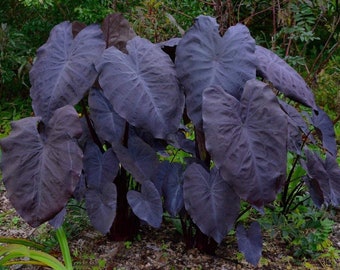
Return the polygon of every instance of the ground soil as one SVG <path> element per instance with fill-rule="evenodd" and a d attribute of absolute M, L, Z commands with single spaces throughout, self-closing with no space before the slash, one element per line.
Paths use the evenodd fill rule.
<path fill-rule="evenodd" d="M 296 259 L 292 256 L 293 250 L 288 249 L 286 244 L 278 238 L 269 237 L 268 233 L 264 232 L 264 240 L 262 258 L 257 268 L 248 264 L 237 251 L 237 244 L 234 236 L 227 237 L 218 248 L 214 256 L 203 254 L 196 249 L 187 250 L 179 233 L 170 222 L 165 222 L 159 230 L 146 226 L 142 226 L 136 240 L 129 242 L 111 242 L 104 236 L 90 228 L 80 231 L 77 235 L 73 235 L 69 242 L 75 269 L 147 269 L 151 270 L 160 269 L 223 269 L 229 270 L 236 269 L 340 269 L 340 262 L 336 265 L 331 265 L 324 259 L 313 260 L 309 258 Z M 45 226 L 44 229 L 35 229 L 30 227 L 18 217 L 6 198 L 4 188 L 0 185 L 0 236 L 34 238 L 40 235 L 40 242 L 44 242 L 41 235 L 49 231 L 49 226 Z M 333 217 L 336 221 L 331 239 L 335 248 L 340 248 L 340 211 Z M 11 269 L 44 269 L 36 266 L 29 267 L 21 265 L 11 267 Z M 61 255 L 57 246 L 52 251 L 52 255 L 58 257 L 61 261 Z"/>

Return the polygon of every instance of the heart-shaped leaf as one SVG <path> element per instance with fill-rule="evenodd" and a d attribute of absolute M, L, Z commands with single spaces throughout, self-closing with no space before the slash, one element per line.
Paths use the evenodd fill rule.
<path fill-rule="evenodd" d="M 107 142 L 117 142 L 122 140 L 124 134 L 125 126 L 125 120 L 118 115 L 114 110 L 111 104 L 103 94 L 101 90 L 92 88 L 89 93 L 88 101 L 90 109 L 91 114 L 91 118 L 93 122 L 96 132 L 100 138 Z"/>
<path fill-rule="evenodd" d="M 240 251 L 244 254 L 247 261 L 255 266 L 257 265 L 262 255 L 262 239 L 261 228 L 258 222 L 252 222 L 248 230 L 246 230 L 242 224 L 238 224 L 236 231 L 237 240 L 239 251 Z"/>
<path fill-rule="evenodd" d="M 102 153 L 96 144 L 90 142 L 85 146 L 84 157 L 84 170 L 86 175 L 87 185 L 90 188 L 100 189 L 104 183 L 113 183 L 114 180 L 118 172 L 119 168 L 119 162 L 116 156 L 110 147 L 106 152 Z"/>
<path fill-rule="evenodd" d="M 86 176 L 88 189 L 85 194 L 86 209 L 92 225 L 99 231 L 104 234 L 108 233 L 114 220 L 116 214 L 117 194 L 116 187 L 113 183 L 119 169 L 119 163 L 117 158 L 111 148 L 102 154 L 100 150 L 94 143 L 88 143 L 85 148 L 84 157 L 84 168 Z"/>
<path fill-rule="evenodd" d="M 118 13 L 110 14 L 104 19 L 102 25 L 102 29 L 104 34 L 104 38 L 106 42 L 106 47 L 110 47 L 113 46 L 127 54 L 126 46 L 127 42 L 136 36 L 128 21 L 124 18 L 122 14 Z"/>
<path fill-rule="evenodd" d="M 184 36 L 179 43 L 176 50 L 176 68 L 177 74 L 186 91 L 186 98 L 187 111 L 189 116 L 195 125 L 201 122 L 202 116 L 201 108 L 202 102 L 202 91 L 209 86 L 218 85 L 222 86 L 224 90 L 239 99 L 242 93 L 242 88 L 247 80 L 255 78 L 256 74 L 255 42 L 246 26 L 239 24 L 228 29 L 223 37 L 220 36 L 217 23 L 215 19 L 207 16 L 199 16 L 196 20 L 194 25 Z"/>
<path fill-rule="evenodd" d="M 34 227 L 38 226 L 44 222 L 51 219 L 64 208 L 68 200 L 73 193 L 81 174 L 83 166 L 82 161 L 82 152 L 77 143 L 76 138 L 80 137 L 82 130 L 78 115 L 72 106 L 67 106 L 57 109 L 45 129 L 40 117 L 29 117 L 12 123 L 12 131 L 8 137 L 1 140 L 0 142 L 3 152 L 1 165 L 3 173 L 3 178 L 9 199 L 14 207 L 27 223 Z"/>
<path fill-rule="evenodd" d="M 256 46 L 256 51 L 255 51 L 258 62 L 257 69 L 258 74 L 265 79 L 271 82 L 274 86 L 277 89 L 281 92 L 286 96 L 296 101 L 317 111 L 317 108 L 315 103 L 314 96 L 312 92 L 303 79 L 297 72 L 282 59 L 273 52 L 261 46 Z"/>
<path fill-rule="evenodd" d="M 174 132 L 178 129 L 180 122 L 184 106 L 184 95 L 179 88 L 173 63 L 169 57 L 157 46 L 145 39 L 136 37 L 129 41 L 127 45 L 128 55 L 113 47 L 106 49 L 96 67 L 100 73 L 99 80 L 101 86 L 104 90 L 104 95 L 108 98 L 116 112 L 134 126 L 145 129 L 151 133 L 157 138 L 165 138 L 167 134 Z"/>
<path fill-rule="evenodd" d="M 112 225 L 116 215 L 117 201 L 117 192 L 115 184 L 107 182 L 105 182 L 101 187 L 97 188 L 89 188 L 85 195 L 85 203 L 87 212 L 92 225 L 97 230 L 104 234 L 108 233 Z"/>
<path fill-rule="evenodd" d="M 30 72 L 30 79 L 32 86 L 30 92 L 32 100 L 32 104 L 35 114 L 42 117 L 43 121 L 46 123 L 56 109 L 68 104 L 73 105 L 77 104 L 92 85 L 97 77 L 97 73 L 93 66 L 94 62 L 101 54 L 105 47 L 105 43 L 102 38 L 102 32 L 98 25 L 91 25 L 85 28 L 73 39 L 72 28 L 72 24 L 68 22 L 64 22 L 54 27 L 51 32 L 48 41 L 37 50 L 37 59 Z"/>
<path fill-rule="evenodd" d="M 203 125 L 206 138 L 206 147 L 221 172 L 222 177 L 230 184 L 241 198 L 261 209 L 264 204 L 274 200 L 285 178 L 286 170 L 287 148 L 286 144 L 287 136 L 287 121 L 285 113 L 281 110 L 276 97 L 268 85 L 254 79 L 246 83 L 240 102 L 219 87 L 207 88 L 203 94 Z"/>
<path fill-rule="evenodd" d="M 163 186 L 162 184 L 162 189 L 164 197 L 164 208 L 168 211 L 170 215 L 175 216 L 179 213 L 184 206 L 183 193 L 183 165 L 179 163 L 164 162 L 160 165 L 161 169 L 158 173 L 160 178 L 162 178 Z"/>
<path fill-rule="evenodd" d="M 161 226 L 162 218 L 163 211 L 161 198 L 154 184 L 150 181 L 144 181 L 141 187 L 141 192 L 133 191 L 135 190 L 130 190 L 127 195 L 128 202 L 132 209 L 135 215 L 140 219 L 146 222 L 151 226 L 155 228 L 159 228 Z"/>
<path fill-rule="evenodd" d="M 240 205 L 240 200 L 236 193 L 232 190 L 228 184 L 220 175 L 219 171 L 214 167 L 210 173 L 199 164 L 193 163 L 185 170 L 184 177 L 184 199 L 185 207 L 195 223 L 203 233 L 213 238 L 218 243 L 220 243 L 234 224 L 239 213 Z"/>

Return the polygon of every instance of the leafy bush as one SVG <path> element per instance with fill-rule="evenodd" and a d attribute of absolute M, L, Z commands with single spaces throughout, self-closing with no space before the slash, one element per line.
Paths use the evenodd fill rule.
<path fill-rule="evenodd" d="M 14 31 L 5 23 L 1 23 L 0 28 L 0 98 L 3 99 L 3 98 L 18 97 L 18 89 L 21 89 L 22 85 L 26 83 L 28 75 L 28 71 L 31 65 L 29 56 L 33 53 L 28 48 L 27 41 L 23 35 Z M 5 93 L 5 87 L 7 84 L 11 84 L 11 93 Z"/>
<path fill-rule="evenodd" d="M 36 60 L 30 72 L 32 105 L 35 116 L 12 122 L 12 131 L 8 137 L 1 140 L 3 178 L 10 201 L 22 217 L 34 228 L 49 220 L 56 228 L 62 224 L 67 202 L 72 196 L 84 200 L 91 223 L 98 230 L 116 240 L 130 240 L 141 221 L 159 229 L 165 211 L 174 216 L 180 216 L 188 247 L 192 245 L 211 253 L 235 225 L 239 248 L 249 262 L 256 265 L 260 259 L 262 248 L 261 228 L 257 222 L 251 223 L 248 228 L 238 221 L 241 200 L 261 213 L 280 194 L 285 215 L 290 208 L 291 200 L 304 184 L 316 205 L 340 205 L 340 169 L 336 161 L 337 151 L 332 123 L 328 117 L 315 103 L 313 94 L 300 75 L 283 60 L 266 48 L 256 45 L 246 26 L 239 24 L 231 26 L 222 37 L 215 19 L 200 15 L 182 38 L 155 44 L 136 35 L 125 19 L 119 13 L 107 16 L 101 26 L 62 22 L 53 28 L 46 43 L 38 49 Z M 185 163 L 170 162 L 160 157 L 170 146 L 188 153 Z M 299 161 L 305 172 L 296 185 L 292 176 Z M 289 150 L 296 157 L 287 176 L 287 154 Z M 305 112 L 301 114 L 288 100 L 302 104 Z M 186 138 L 188 127 L 193 127 L 193 140 Z"/>

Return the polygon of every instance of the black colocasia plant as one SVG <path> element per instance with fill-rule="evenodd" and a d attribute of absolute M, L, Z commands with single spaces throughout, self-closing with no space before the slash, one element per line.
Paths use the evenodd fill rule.
<path fill-rule="evenodd" d="M 137 36 L 121 14 L 111 14 L 104 20 L 102 26 L 65 22 L 54 27 L 47 42 L 38 49 L 36 60 L 30 73 L 32 106 L 35 116 L 13 122 L 10 135 L 0 141 L 2 152 L 1 168 L 9 200 L 24 220 L 35 228 L 48 220 L 55 226 L 61 226 L 67 202 L 72 196 L 85 201 L 87 212 L 94 228 L 114 239 L 123 240 L 131 238 L 136 231 L 140 220 L 156 228 L 160 228 L 164 211 L 190 221 L 195 230 L 183 230 L 185 235 L 194 239 L 191 243 L 211 253 L 235 225 L 239 248 L 249 262 L 256 265 L 260 259 L 262 248 L 261 228 L 257 222 L 250 223 L 249 230 L 237 222 L 241 200 L 263 213 L 264 207 L 276 199 L 278 192 L 287 192 L 287 152 L 292 152 L 300 156 L 306 174 L 301 180 L 308 188 L 315 205 L 340 205 L 340 170 L 336 160 L 337 151 L 333 126 L 327 115 L 316 106 L 312 92 L 299 74 L 269 49 L 256 45 L 246 26 L 239 24 L 231 27 L 221 37 L 215 18 L 200 15 L 183 37 L 156 44 Z M 169 162 L 159 158 L 168 145 L 187 152 L 191 156 L 185 164 Z M 193 127 L 196 139 L 190 140 L 185 137 L 188 121 Z M 304 108 L 304 115 L 286 101 L 296 102 Z M 309 144 L 319 148 L 319 152 L 309 150 Z M 78 103 L 82 109 L 78 114 L 74 107 Z M 317 132 L 309 132 L 312 126 Z"/>

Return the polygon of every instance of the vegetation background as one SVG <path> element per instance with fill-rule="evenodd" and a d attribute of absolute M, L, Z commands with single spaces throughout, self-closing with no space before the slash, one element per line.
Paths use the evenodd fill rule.
<path fill-rule="evenodd" d="M 34 59 L 37 48 L 47 40 L 50 31 L 54 25 L 66 20 L 83 22 L 87 24 L 100 23 L 106 15 L 115 12 L 121 12 L 129 21 L 137 34 L 154 42 L 160 42 L 175 37 L 180 37 L 186 29 L 190 27 L 195 17 L 201 14 L 216 16 L 221 26 L 221 34 L 229 26 L 240 22 L 248 26 L 257 43 L 273 50 L 301 73 L 316 96 L 317 102 L 331 117 L 336 125 L 336 130 L 338 141 L 340 134 L 339 119 L 340 115 L 339 68 L 340 57 L 339 50 L 339 4 L 337 0 L 199 0 L 99 0 L 2 0 L 0 4 L 0 131 L 0 137 L 5 136 L 9 130 L 9 121 L 30 115 L 29 84 L 28 74 Z"/>
<path fill-rule="evenodd" d="M 339 31 L 340 17 L 338 0 L 153 0 L 1 0 L 0 5 L 0 138 L 7 136 L 10 130 L 10 122 L 31 115 L 31 101 L 29 95 L 30 84 L 28 74 L 33 63 L 37 48 L 45 43 L 53 26 L 65 20 L 83 22 L 87 24 L 100 23 L 106 15 L 115 12 L 121 12 L 129 21 L 137 34 L 154 42 L 161 42 L 174 37 L 180 37 L 192 24 L 194 18 L 201 14 L 217 17 L 222 35 L 229 26 L 240 22 L 248 26 L 257 43 L 274 51 L 296 69 L 304 78 L 314 93 L 318 105 L 326 111 L 333 121 L 337 138 L 339 154 L 340 136 L 340 74 Z M 307 224 L 299 221 L 300 215 L 293 215 L 301 229 Z M 286 227 L 286 234 L 294 233 L 292 228 Z M 311 215 L 318 215 L 313 212 L 309 212 L 304 216 Z"/>

